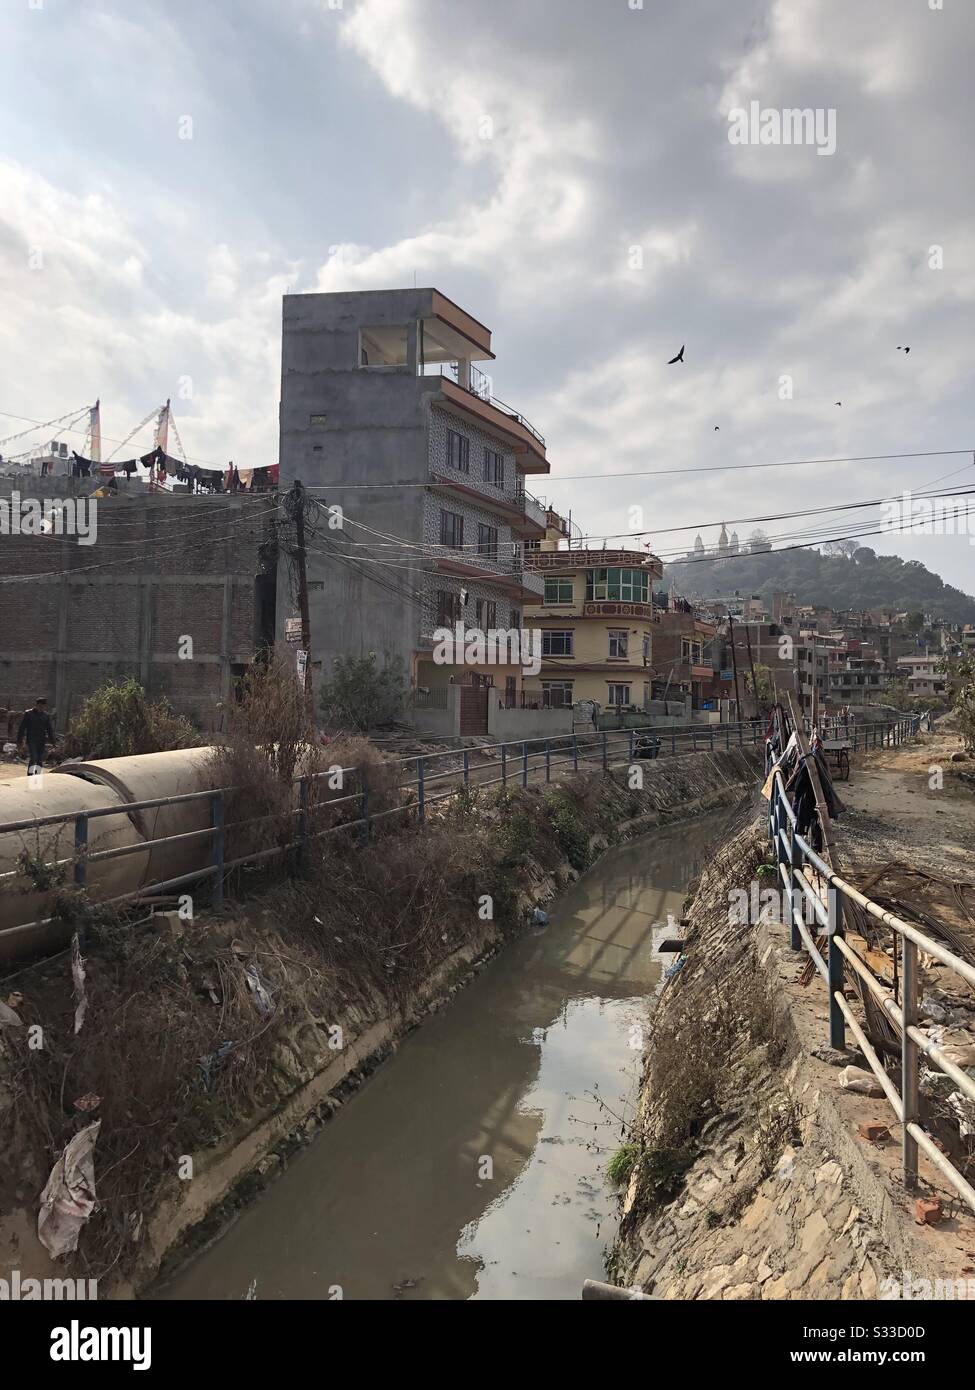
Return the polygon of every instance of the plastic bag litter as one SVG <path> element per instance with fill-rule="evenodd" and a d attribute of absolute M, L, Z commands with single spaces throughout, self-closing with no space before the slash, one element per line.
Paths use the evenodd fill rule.
<path fill-rule="evenodd" d="M 41 1196 L 37 1230 L 38 1238 L 54 1258 L 77 1249 L 80 1231 L 96 1206 L 93 1152 L 102 1121 L 95 1121 L 73 1137 L 53 1167 Z"/>
<path fill-rule="evenodd" d="M 260 975 L 256 965 L 251 964 L 246 968 L 245 975 L 247 984 L 254 997 L 255 1004 L 260 1014 L 265 1018 L 270 1016 L 274 1010 L 274 1004 L 272 994 Z"/>
<path fill-rule="evenodd" d="M 853 1066 L 847 1066 L 838 1073 L 838 1081 L 840 1086 L 854 1092 L 877 1097 L 884 1095 L 884 1090 L 873 1074 Z"/>

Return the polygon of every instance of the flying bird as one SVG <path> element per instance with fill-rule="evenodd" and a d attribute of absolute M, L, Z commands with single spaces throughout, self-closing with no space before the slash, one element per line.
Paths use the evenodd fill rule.
<path fill-rule="evenodd" d="M 672 365 L 679 362 L 683 363 L 685 346 L 683 345 L 677 355 L 668 361 L 668 365 Z"/>
<path fill-rule="evenodd" d="M 898 345 L 897 348 L 898 351 L 903 350 L 907 354 L 911 351 L 910 346 L 904 346 Z"/>
<path fill-rule="evenodd" d="M 834 403 L 837 406 L 842 406 L 842 402 L 838 401 Z"/>
<path fill-rule="evenodd" d="M 719 426 L 715 426 L 713 431 L 717 431 L 721 428 Z"/>

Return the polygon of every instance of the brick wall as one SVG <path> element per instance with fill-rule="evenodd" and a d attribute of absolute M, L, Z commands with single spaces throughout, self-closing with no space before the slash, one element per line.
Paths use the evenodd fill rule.
<path fill-rule="evenodd" d="M 257 550 L 265 536 L 273 502 L 269 497 L 242 498 L 142 495 L 106 499 L 98 505 L 96 543 L 80 546 L 75 538 L 0 534 L 0 705 L 21 710 L 42 694 L 47 697 L 62 729 L 85 696 L 109 679 L 139 678 L 153 698 L 167 697 L 175 708 L 208 730 L 221 727 L 222 707 L 232 690 L 232 666 L 248 664 L 254 654 L 254 581 L 259 568 Z M 0 497 L 10 498 L 10 482 L 0 479 Z"/>

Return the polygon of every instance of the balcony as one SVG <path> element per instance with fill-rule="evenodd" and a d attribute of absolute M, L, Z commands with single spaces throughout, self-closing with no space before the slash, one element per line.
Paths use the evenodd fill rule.
<path fill-rule="evenodd" d="M 662 578 L 663 570 L 662 560 L 646 551 L 612 550 L 561 549 L 554 551 L 535 551 L 526 556 L 526 564 L 535 569 L 564 573 L 570 571 L 601 568 L 647 569 L 652 578 Z"/>
<path fill-rule="evenodd" d="M 541 502 L 525 489 L 519 488 L 516 494 L 516 503 L 520 504 L 521 511 L 523 515 L 526 534 L 533 534 L 537 531 L 543 533 L 546 528 L 547 509 Z"/>
<path fill-rule="evenodd" d="M 541 538 L 545 529 L 545 507 L 523 489 L 518 490 L 514 498 L 502 494 L 498 488 L 480 478 L 476 472 L 460 473 L 444 465 L 438 470 L 430 469 L 430 485 L 440 494 L 452 495 L 481 507 L 501 517 L 515 535 L 521 538 Z"/>
<path fill-rule="evenodd" d="M 549 473 L 550 466 L 546 459 L 544 438 L 526 418 L 501 401 L 489 395 L 482 395 L 475 389 L 460 385 L 444 367 L 440 366 L 436 372 L 427 372 L 420 380 L 435 380 L 439 382 L 439 395 L 436 399 L 437 404 L 496 436 L 501 437 L 516 456 L 517 468 L 524 473 Z"/>

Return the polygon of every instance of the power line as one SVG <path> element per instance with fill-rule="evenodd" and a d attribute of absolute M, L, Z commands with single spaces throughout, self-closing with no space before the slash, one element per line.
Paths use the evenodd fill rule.
<path fill-rule="evenodd" d="M 891 461 L 922 458 L 973 455 L 975 451 L 970 446 L 966 448 L 853 456 L 842 456 L 768 462 L 664 469 L 626 471 L 585 474 L 559 474 L 556 479 L 560 484 L 565 481 L 597 480 L 665 476 L 727 471 L 736 472 L 753 470 L 875 461 Z M 332 482 L 308 487 L 308 491 L 326 491 L 344 488 L 358 491 L 436 487 L 437 483 L 422 481 L 387 483 L 348 483 Z M 444 484 L 449 485 L 449 480 L 443 479 Z"/>

